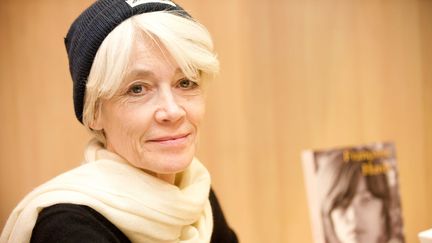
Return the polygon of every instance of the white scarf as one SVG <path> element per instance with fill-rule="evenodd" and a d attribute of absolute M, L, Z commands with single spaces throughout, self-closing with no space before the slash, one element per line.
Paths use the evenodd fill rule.
<path fill-rule="evenodd" d="M 196 158 L 184 172 L 176 175 L 176 185 L 170 184 L 146 173 L 139 169 L 132 166 L 122 158 L 104 149 L 101 144 L 94 140 L 89 143 L 85 154 L 86 162 L 90 162 L 58 176 L 35 189 L 24 198 L 13 211 L 8 220 L 0 238 L 0 243 L 24 243 L 29 242 L 39 212 L 44 208 L 60 203 L 69 203 L 87 205 L 100 213 L 118 228 L 133 242 L 179 242 L 183 243 L 210 242 L 213 226 L 212 211 L 208 197 L 210 188 L 210 177 L 208 171 Z"/>

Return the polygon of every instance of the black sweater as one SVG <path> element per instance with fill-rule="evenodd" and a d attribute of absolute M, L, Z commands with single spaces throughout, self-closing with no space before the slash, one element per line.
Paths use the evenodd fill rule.
<path fill-rule="evenodd" d="M 44 209 L 39 213 L 35 226 L 32 233 L 31 243 L 48 243 L 52 242 L 67 243 L 73 243 L 77 242 L 84 243 L 93 243 L 97 242 L 104 243 L 124 243 L 130 241 L 119 229 L 98 212 L 88 206 L 64 203 L 51 206 Z M 228 225 L 213 190 L 211 190 L 209 198 L 212 207 L 214 226 L 211 239 L 211 243 L 237 243 L 238 241 L 235 233 Z"/>

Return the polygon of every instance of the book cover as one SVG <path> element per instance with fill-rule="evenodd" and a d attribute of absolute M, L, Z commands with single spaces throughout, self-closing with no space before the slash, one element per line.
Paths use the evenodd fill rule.
<path fill-rule="evenodd" d="M 396 158 L 396 150 L 393 143 L 373 143 L 373 144 L 318 150 L 307 150 L 302 153 L 302 158 L 313 236 L 315 243 L 404 243 L 403 227 Z"/>

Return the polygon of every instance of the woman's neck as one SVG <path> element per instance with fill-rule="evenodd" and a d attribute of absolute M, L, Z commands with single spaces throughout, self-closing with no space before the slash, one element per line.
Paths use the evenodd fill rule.
<path fill-rule="evenodd" d="M 174 184 L 175 182 L 175 178 L 176 174 L 155 174 L 154 176 L 158 178 L 171 184 Z"/>

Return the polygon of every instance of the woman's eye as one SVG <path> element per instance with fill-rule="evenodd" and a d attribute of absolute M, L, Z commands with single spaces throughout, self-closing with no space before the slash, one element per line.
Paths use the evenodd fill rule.
<path fill-rule="evenodd" d="M 135 85 L 133 85 L 129 88 L 128 93 L 132 94 L 133 95 L 138 95 L 143 93 L 145 88 L 144 89 L 143 85 L 139 84 Z"/>
<path fill-rule="evenodd" d="M 180 83 L 179 81 L 178 86 L 182 89 L 192 89 L 197 87 L 198 85 L 197 83 L 188 79 L 182 79 L 184 80 L 180 80 Z"/>

